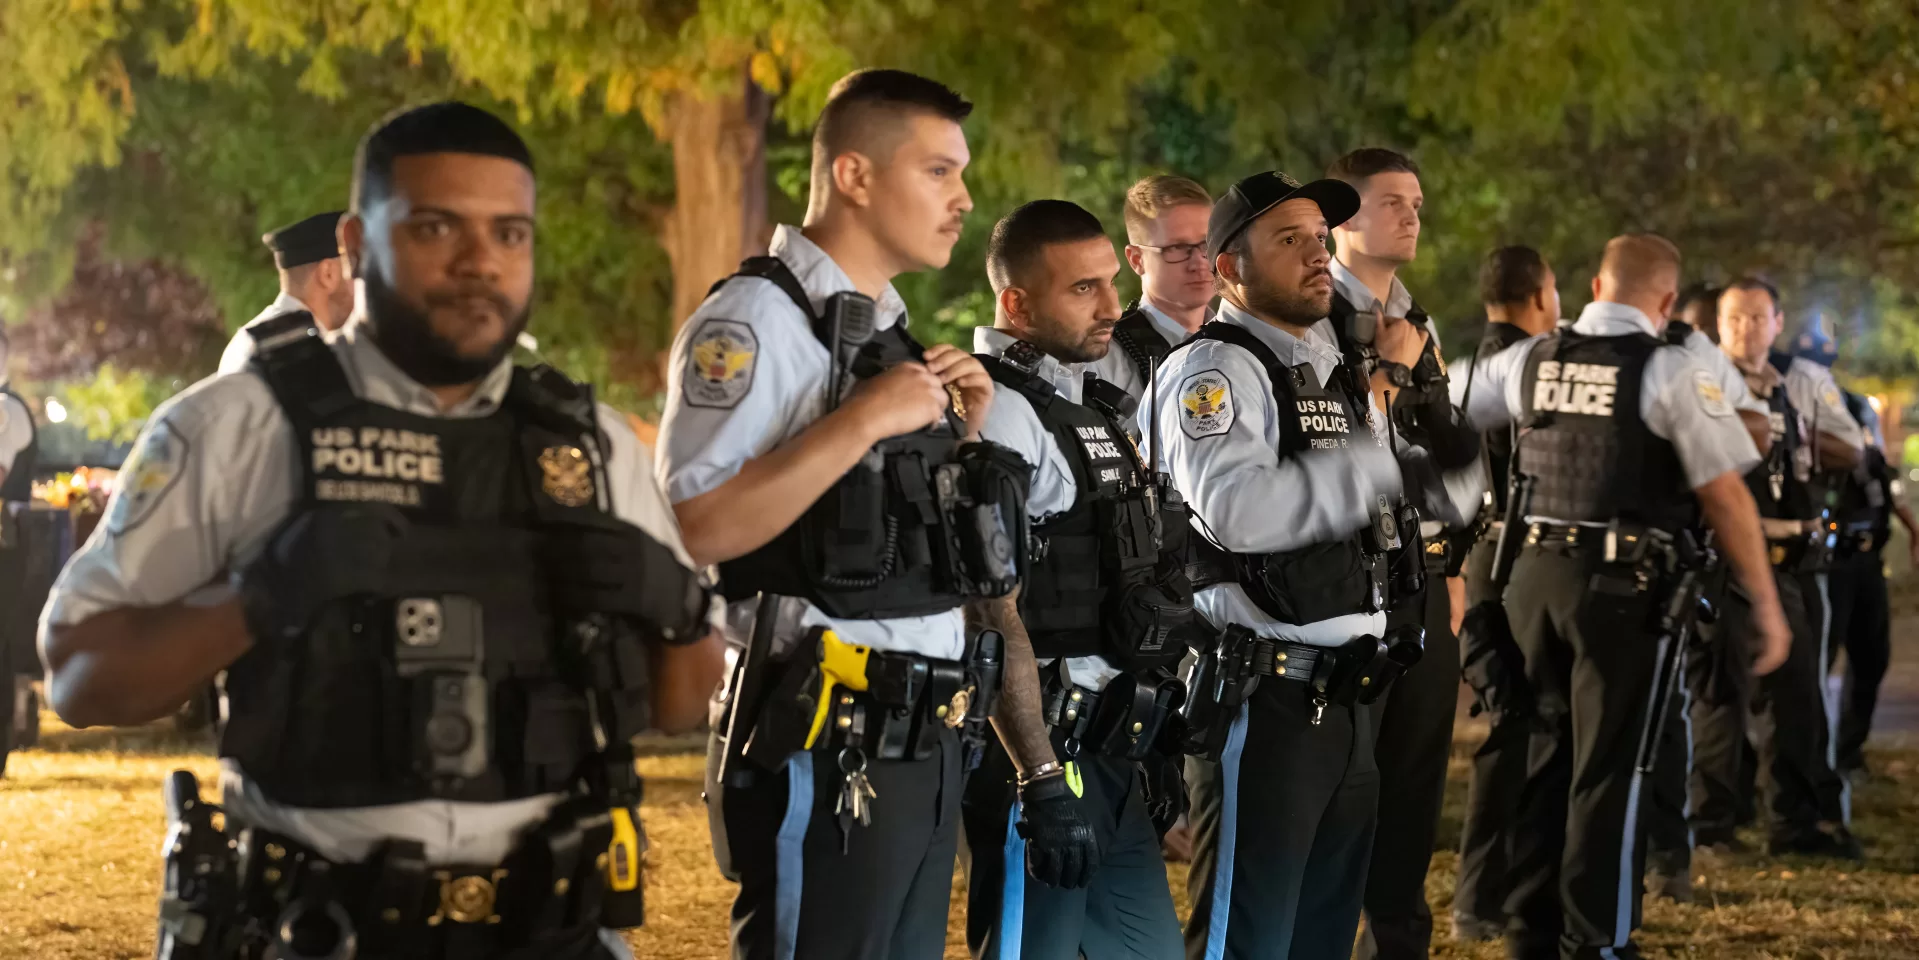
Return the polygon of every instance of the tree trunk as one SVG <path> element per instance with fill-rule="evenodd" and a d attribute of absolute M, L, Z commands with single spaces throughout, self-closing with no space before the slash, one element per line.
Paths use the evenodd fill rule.
<path fill-rule="evenodd" d="M 765 131 L 770 99 L 742 70 L 740 95 L 708 101 L 689 93 L 680 95 L 670 108 L 668 133 L 674 151 L 676 202 L 664 225 L 664 244 L 673 266 L 672 318 L 676 330 L 695 311 L 714 282 L 732 273 L 744 257 L 764 253 L 771 234 L 767 219 L 767 177 L 765 161 Z"/>

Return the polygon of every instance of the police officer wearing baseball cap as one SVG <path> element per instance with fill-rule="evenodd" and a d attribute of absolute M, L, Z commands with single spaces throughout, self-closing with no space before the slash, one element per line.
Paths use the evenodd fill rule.
<path fill-rule="evenodd" d="M 1386 643 L 1388 543 L 1402 473 L 1389 447 L 1384 408 L 1317 325 L 1331 310 L 1329 229 L 1354 214 L 1360 200 L 1351 186 L 1332 179 L 1303 184 L 1275 171 L 1237 182 L 1213 209 L 1205 252 L 1215 265 L 1222 302 L 1218 315 L 1162 363 L 1153 386 L 1149 441 L 1193 509 L 1195 606 L 1215 632 L 1189 672 L 1189 751 L 1219 763 L 1189 763 L 1197 835 L 1186 949 L 1190 958 L 1311 958 L 1347 955 L 1358 923 L 1379 788 L 1368 704 L 1418 652 L 1418 642 Z M 1403 323 L 1378 344 L 1384 359 L 1411 364 L 1425 345 L 1425 331 Z"/>
<path fill-rule="evenodd" d="M 224 374 L 243 370 L 256 351 L 258 343 L 284 331 L 315 324 L 322 331 L 334 331 L 344 325 L 354 306 L 354 284 L 336 235 L 343 211 L 333 211 L 314 215 L 263 235 L 262 242 L 273 253 L 281 287 L 277 298 L 236 333 L 223 352 L 217 371 Z"/>

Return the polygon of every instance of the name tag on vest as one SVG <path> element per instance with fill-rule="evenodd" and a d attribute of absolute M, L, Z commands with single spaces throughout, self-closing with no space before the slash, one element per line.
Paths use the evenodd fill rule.
<path fill-rule="evenodd" d="M 1105 426 L 1078 426 L 1073 428 L 1089 461 L 1091 461 L 1097 471 L 1096 482 L 1102 485 L 1117 484 L 1123 479 L 1124 465 L 1113 462 L 1123 460 L 1126 455 L 1114 440 Z"/>
<path fill-rule="evenodd" d="M 1543 361 L 1539 364 L 1533 399 L 1533 409 L 1538 410 L 1607 417 L 1612 416 L 1619 368 L 1611 365 Z"/>

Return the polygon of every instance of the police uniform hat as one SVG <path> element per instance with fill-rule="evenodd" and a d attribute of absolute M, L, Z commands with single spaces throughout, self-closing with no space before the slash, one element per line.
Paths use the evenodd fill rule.
<path fill-rule="evenodd" d="M 335 211 L 309 217 L 263 235 L 262 242 L 274 253 L 277 266 L 281 269 L 289 269 L 340 256 L 340 251 L 336 236 L 337 223 L 345 212 Z"/>
<path fill-rule="evenodd" d="M 1245 178 L 1236 183 L 1215 203 L 1209 221 L 1206 249 L 1208 260 L 1213 260 L 1236 237 L 1262 215 L 1286 200 L 1298 198 L 1311 199 L 1318 204 L 1329 227 L 1343 223 L 1359 210 L 1360 196 L 1351 185 L 1336 179 L 1323 179 L 1304 184 L 1281 172 L 1268 171 Z"/>

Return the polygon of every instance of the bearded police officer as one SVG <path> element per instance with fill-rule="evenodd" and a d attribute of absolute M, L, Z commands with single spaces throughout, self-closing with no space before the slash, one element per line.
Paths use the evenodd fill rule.
<path fill-rule="evenodd" d="M 1224 302 L 1218 316 L 1166 360 L 1155 379 L 1156 403 L 1138 418 L 1153 430 L 1149 456 L 1166 465 L 1193 512 L 1195 605 L 1218 635 L 1202 648 L 1189 676 L 1189 749 L 1219 763 L 1190 765 L 1196 846 L 1187 951 L 1191 959 L 1342 956 L 1350 949 L 1358 919 L 1378 785 L 1367 704 L 1419 653 L 1418 633 L 1383 642 L 1391 552 L 1402 549 L 1394 507 L 1402 479 L 1387 442 L 1385 418 L 1362 373 L 1347 364 L 1336 344 L 1314 328 L 1332 306 L 1328 225 L 1345 221 L 1360 205 L 1353 188 L 1335 179 L 1306 184 L 1270 171 L 1241 180 L 1215 205 L 1207 239 Z M 1424 347 L 1424 331 L 1402 323 L 1377 343 L 1382 359 L 1410 365 Z"/>
<path fill-rule="evenodd" d="M 1004 630 L 1029 635 L 1039 666 L 1053 753 L 1068 767 L 1065 778 L 1038 780 L 1040 790 L 1070 790 L 1098 838 L 1098 869 L 1082 887 L 1074 877 L 1055 883 L 1027 876 L 1025 845 L 1008 808 L 1027 805 L 1036 791 L 1032 770 L 1017 773 L 1005 750 L 992 748 L 966 788 L 965 818 L 969 849 L 968 940 L 975 956 L 1045 958 L 1177 956 L 1182 944 L 1160 850 L 1160 836 L 1180 814 L 1185 800 L 1175 715 L 1185 689 L 1172 672 L 1194 631 L 1191 593 L 1180 552 L 1187 520 L 1182 504 L 1150 473 L 1122 428 L 1136 407 L 1126 392 L 1081 370 L 1109 351 L 1120 312 L 1113 280 L 1119 265 L 1098 218 L 1067 201 L 1043 200 L 1025 204 L 996 224 L 987 253 L 988 275 L 997 293 L 995 326 L 976 331 L 976 344 L 999 388 L 985 434 L 1037 466 L 1029 509 L 1039 554 L 1022 588 L 1019 615 Z M 1170 524 L 1178 543 L 1164 542 Z M 991 852 L 1004 840 L 1006 856 Z"/>
<path fill-rule="evenodd" d="M 1735 575 L 1752 597 L 1755 632 L 1765 645 L 1755 669 L 1769 671 L 1783 659 L 1789 638 L 1767 568 L 1755 511 L 1741 475 L 1758 457 L 1717 382 L 1682 349 L 1662 344 L 1653 317 L 1665 317 L 1677 293 L 1679 252 L 1665 239 L 1640 233 L 1609 241 L 1593 289 L 1595 300 L 1569 329 L 1513 347 L 1480 364 L 1467 414 L 1483 428 L 1521 421 L 1513 468 L 1531 480 L 1524 505 L 1528 532 L 1505 599 L 1539 720 L 1530 744 L 1528 777 L 1513 835 L 1507 947 L 1514 958 L 1638 956 L 1630 936 L 1639 912 L 1642 766 L 1652 735 L 1655 676 L 1679 636 L 1668 622 L 1690 615 L 1687 581 L 1687 538 L 1680 536 L 1697 504 Z"/>
<path fill-rule="evenodd" d="M 770 257 L 750 259 L 701 306 L 675 341 L 658 467 L 696 560 L 721 563 L 730 641 L 741 649 L 708 795 L 723 863 L 741 882 L 733 910 L 733 955 L 744 958 L 933 956 L 942 949 L 958 833 L 963 749 L 957 729 L 970 715 L 983 725 L 1001 660 L 997 634 L 968 635 L 960 608 L 973 599 L 1010 597 L 1023 555 L 1027 466 L 1004 449 L 976 441 L 992 401 L 992 382 L 975 357 L 944 344 L 923 350 L 905 331 L 904 305 L 889 281 L 901 272 L 944 266 L 972 202 L 961 177 L 969 156 L 962 128 L 971 104 L 936 81 L 898 71 L 851 73 L 834 86 L 814 132 L 811 196 L 805 226 L 777 229 Z M 1059 862 L 1091 860 L 1093 838 L 1067 792 L 1028 808 L 1033 843 Z M 1045 743 L 1029 647 L 1005 648 L 1007 673 L 1027 680 L 1008 689 L 1000 716 L 1009 744 Z M 1019 756 L 1032 781 L 1061 776 L 1041 766 L 1052 757 Z"/>
<path fill-rule="evenodd" d="M 1464 679 L 1475 695 L 1474 713 L 1489 717 L 1488 735 L 1474 753 L 1453 902 L 1453 929 L 1456 940 L 1494 940 L 1503 935 L 1507 872 L 1507 838 L 1525 776 L 1528 733 L 1532 722 L 1524 685 L 1524 663 L 1506 620 L 1498 585 L 1492 582 L 1495 554 L 1506 516 L 1514 429 L 1494 429 L 1483 435 L 1483 455 L 1487 473 L 1487 494 L 1477 538 L 1464 569 L 1466 614 L 1459 633 Z M 1552 268 L 1534 248 L 1509 245 L 1491 251 L 1480 268 L 1480 293 L 1488 318 L 1475 358 L 1482 361 L 1522 341 L 1550 333 L 1560 321 L 1560 301 Z M 1473 366 L 1462 387 L 1462 404 L 1469 402 L 1475 387 Z"/>
<path fill-rule="evenodd" d="M 1366 922 L 1357 954 L 1363 958 L 1426 957 L 1432 933 L 1432 914 L 1425 898 L 1425 878 L 1437 831 L 1458 688 L 1457 617 L 1464 614 L 1463 581 L 1458 579 L 1466 544 L 1453 548 L 1451 531 L 1436 516 L 1458 514 L 1450 506 L 1436 511 L 1430 500 L 1419 530 L 1426 551 L 1409 561 L 1423 565 L 1423 585 L 1394 599 L 1388 624 L 1423 626 L 1428 654 L 1374 707 L 1381 789 L 1378 827 L 1367 877 Z M 1382 148 L 1363 148 L 1347 153 L 1332 164 L 1327 175 L 1351 184 L 1362 198 L 1358 213 L 1333 229 L 1336 255 L 1330 266 L 1335 296 L 1324 328 L 1353 362 L 1366 364 L 1404 442 L 1436 469 L 1417 473 L 1423 484 L 1438 485 L 1439 473 L 1470 467 L 1477 453 L 1477 436 L 1454 414 L 1433 326 L 1396 274 L 1416 257 L 1423 197 L 1416 164 L 1407 156 Z M 1409 323 L 1428 332 L 1427 348 L 1415 365 L 1388 366 L 1371 359 L 1378 327 Z"/>
<path fill-rule="evenodd" d="M 37 604 L 25 599 L 28 574 L 28 551 L 23 526 L 32 496 L 32 486 L 37 460 L 36 432 L 31 413 L 24 400 L 7 386 L 9 343 L 4 332 L 0 330 L 0 774 L 4 774 L 7 757 L 13 742 L 16 701 L 16 673 L 33 662 L 30 646 Z M 14 658 L 25 657 L 24 664 Z"/>
<path fill-rule="evenodd" d="M 1718 671 L 1725 681 L 1695 711 L 1694 833 L 1698 845 L 1737 847 L 1731 828 L 1739 822 L 1746 781 L 1738 766 L 1746 737 L 1740 723 L 1750 720 L 1759 755 L 1757 775 L 1767 804 L 1768 850 L 1858 859 L 1861 851 L 1849 831 L 1847 785 L 1834 769 L 1832 718 L 1825 683 L 1827 617 L 1825 578 L 1835 544 L 1827 527 L 1823 470 L 1850 470 L 1858 465 L 1863 438 L 1828 370 L 1811 361 L 1770 350 L 1784 322 L 1776 290 L 1766 281 L 1748 277 L 1729 285 L 1719 300 L 1720 346 L 1743 373 L 1752 393 L 1770 406 L 1773 447 L 1747 478 L 1761 515 L 1778 590 L 1793 632 L 1792 657 L 1751 692 L 1751 711 L 1740 709 L 1747 692 L 1732 680 L 1743 673 L 1736 659 L 1743 644 L 1727 644 L 1728 662 Z"/>
<path fill-rule="evenodd" d="M 336 238 L 338 224 L 344 213 L 335 211 L 315 215 L 264 235 L 261 241 L 273 252 L 281 289 L 278 298 L 237 332 L 223 352 L 217 371 L 225 374 L 242 370 L 255 351 L 258 341 L 284 329 L 292 320 L 278 319 L 305 313 L 321 331 L 337 330 L 345 323 L 354 306 L 354 284 Z"/>
<path fill-rule="evenodd" d="M 650 722 L 680 728 L 698 720 L 701 685 L 719 677 L 718 641 L 671 647 L 707 635 L 707 595 L 682 554 L 665 500 L 647 473 L 648 455 L 619 414 L 593 404 L 589 390 L 545 368 L 516 368 L 506 357 L 526 321 L 533 284 L 534 176 L 526 145 L 494 115 L 454 102 L 397 112 L 362 140 L 342 239 L 368 297 L 354 321 L 324 342 L 305 326 L 265 343 L 245 372 L 206 380 L 161 407 L 138 443 L 101 528 L 59 576 L 41 634 L 54 709 L 74 726 L 144 723 L 165 714 L 223 669 L 230 712 L 221 738 L 226 832 L 221 834 L 184 770 L 168 783 L 171 828 L 160 950 L 166 957 L 627 957 L 610 927 L 640 922 L 638 783 L 628 739 Z"/>
<path fill-rule="evenodd" d="M 1091 370 L 1104 380 L 1118 386 L 1141 404 L 1154 370 L 1172 348 L 1180 344 L 1207 320 L 1215 293 L 1210 263 L 1204 254 L 1207 224 L 1213 201 L 1202 185 L 1185 177 L 1156 174 L 1139 180 L 1127 192 L 1124 205 L 1124 220 L 1129 241 L 1124 250 L 1127 264 L 1141 279 L 1141 297 L 1126 307 L 1112 335 L 1113 348 L 1092 363 Z"/>

